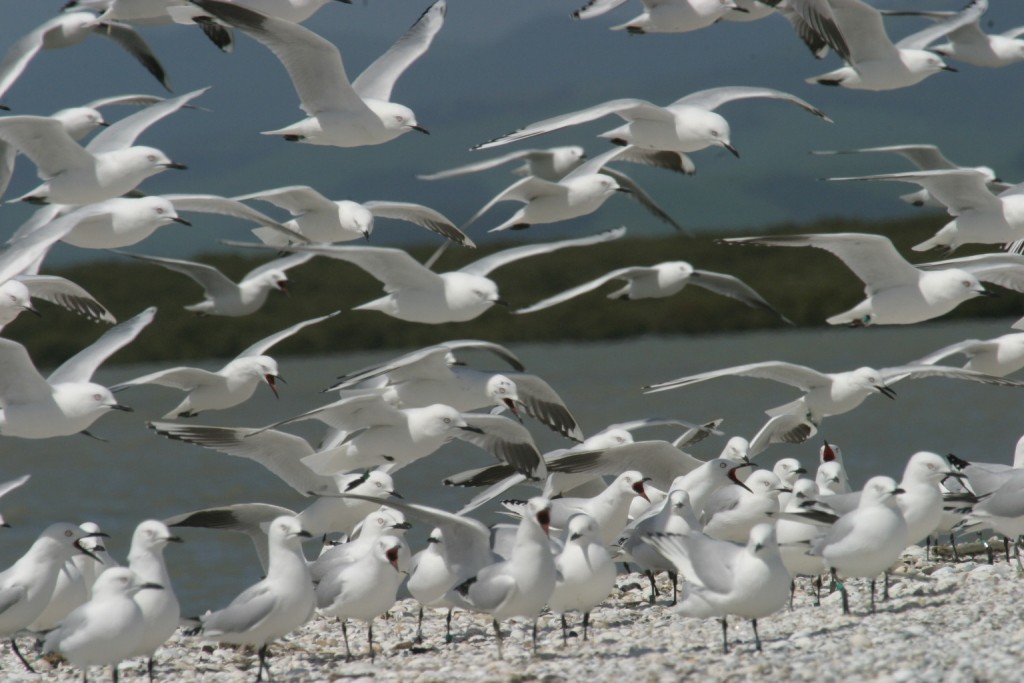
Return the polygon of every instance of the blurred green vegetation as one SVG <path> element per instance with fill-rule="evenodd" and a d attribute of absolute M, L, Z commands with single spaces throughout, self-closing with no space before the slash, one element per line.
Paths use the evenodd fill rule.
<path fill-rule="evenodd" d="M 477 338 L 500 342 L 615 339 L 651 334 L 696 334 L 785 326 L 778 318 L 693 286 L 666 300 L 614 301 L 605 297 L 614 284 L 538 313 L 517 316 L 500 306 L 493 307 L 474 321 L 428 326 L 396 320 L 377 312 L 349 309 L 383 295 L 381 285 L 357 266 L 321 257 L 290 271 L 290 295 L 273 292 L 260 312 L 243 318 L 199 317 L 181 308 L 202 299 L 201 288 L 186 277 L 153 265 L 120 258 L 57 271 L 88 289 L 122 321 L 152 304 L 160 308 L 155 320 L 132 344 L 117 353 L 110 362 L 164 361 L 233 356 L 262 337 L 301 320 L 342 309 L 343 314 L 305 330 L 273 349 L 276 355 L 326 354 L 360 349 L 416 347 L 456 338 Z M 729 246 L 715 241 L 726 234 L 693 238 L 675 234 L 659 238 L 623 240 L 526 259 L 496 270 L 491 275 L 514 310 L 617 268 L 686 259 L 696 268 L 732 274 L 744 280 L 798 326 L 824 326 L 825 318 L 848 308 L 863 298 L 863 285 L 837 258 L 819 249 Z M 39 367 L 53 366 L 68 358 L 108 329 L 41 301 L 43 320 L 24 314 L 4 330 L 4 335 L 24 343 Z M 942 215 L 922 213 L 920 217 L 879 224 L 836 218 L 809 225 L 784 225 L 765 232 L 788 233 L 835 232 L 868 232 L 886 234 L 911 261 L 932 260 L 931 255 L 914 254 L 909 247 L 934 233 L 946 220 Z M 970 300 L 947 317 L 1024 316 L 1024 297 L 1008 292 L 1003 296 Z M 236 280 L 268 257 L 255 251 L 241 255 L 213 254 L 198 257 Z M 449 271 L 509 244 L 498 244 L 475 250 L 451 248 L 434 269 Z M 418 261 L 425 261 L 433 247 L 409 250 Z M 957 256 L 985 251 L 961 249 Z"/>

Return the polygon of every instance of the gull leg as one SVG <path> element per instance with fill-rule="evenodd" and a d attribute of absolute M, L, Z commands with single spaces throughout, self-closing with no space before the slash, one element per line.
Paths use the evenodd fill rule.
<path fill-rule="evenodd" d="M 567 646 L 567 625 L 566 620 L 564 612 L 561 616 L 561 621 L 563 636 L 563 646 Z"/>
<path fill-rule="evenodd" d="M 758 653 L 762 651 L 762 646 L 759 637 L 757 629 L 757 619 L 752 619 L 751 621 L 755 638 L 755 649 Z"/>
<path fill-rule="evenodd" d="M 727 619 L 724 615 L 721 619 L 723 639 L 723 654 L 728 654 L 728 646 L 727 623 Z"/>
<path fill-rule="evenodd" d="M 349 645 L 347 633 L 347 621 L 342 619 L 342 629 L 346 650 L 346 662 L 350 662 L 353 659 Z"/>
<path fill-rule="evenodd" d="M 870 583 L 871 593 L 870 612 L 873 613 L 875 612 L 875 597 L 876 579 L 872 578 Z"/>
<path fill-rule="evenodd" d="M 653 572 L 649 570 L 645 572 L 650 582 L 651 590 L 649 598 L 649 604 L 654 605 L 657 594 L 657 590 L 655 582 L 655 576 Z"/>
<path fill-rule="evenodd" d="M 672 600 L 671 605 L 674 606 L 678 603 L 677 602 L 678 572 L 670 571 L 668 574 L 670 579 L 672 583 Z"/>
<path fill-rule="evenodd" d="M 501 660 L 503 659 L 502 645 L 502 636 L 500 628 L 498 623 L 496 619 L 492 619 L 493 629 L 495 633 L 497 641 L 498 653 L 498 659 Z"/>
<path fill-rule="evenodd" d="M 790 595 L 789 606 L 790 611 L 792 611 L 794 606 L 794 598 L 796 587 L 796 583 L 795 578 L 792 578 L 790 587 L 791 589 Z"/>
<path fill-rule="evenodd" d="M 889 591 L 889 573 L 887 570 L 884 574 L 883 591 L 883 595 L 882 600 L 887 602 L 890 598 Z"/>
<path fill-rule="evenodd" d="M 537 650 L 537 636 L 538 622 L 538 618 L 535 618 L 533 623 L 532 634 L 532 639 L 533 655 L 536 656 Z"/>
<path fill-rule="evenodd" d="M 846 615 L 850 614 L 847 591 L 843 582 L 839 581 L 834 568 L 831 569 L 832 585 L 841 592 L 843 614 Z"/>
<path fill-rule="evenodd" d="M 952 531 L 950 534 L 950 541 L 954 557 L 954 562 L 960 562 L 961 559 L 959 555 L 955 535 Z"/>
<path fill-rule="evenodd" d="M 258 682 L 262 680 L 262 673 L 266 669 L 268 681 L 272 679 L 268 665 L 266 663 L 266 659 L 268 647 L 268 644 L 263 644 L 258 652 L 259 661 L 258 666 L 258 672 L 256 681 Z"/>
<path fill-rule="evenodd" d="M 820 574 L 815 577 L 814 581 L 815 591 L 815 601 L 814 606 L 821 606 L 820 597 L 821 593 L 822 583 L 821 575 Z"/>
<path fill-rule="evenodd" d="M 414 638 L 414 643 L 419 644 L 423 643 L 422 629 L 422 625 L 424 609 L 421 603 L 419 610 L 417 628 L 416 634 Z"/>
<path fill-rule="evenodd" d="M 372 619 L 368 624 L 368 640 L 369 652 L 371 663 L 375 661 L 375 655 L 373 645 L 373 638 Z"/>
<path fill-rule="evenodd" d="M 36 673 L 32 667 L 21 653 L 17 646 L 16 639 L 12 637 L 10 640 L 12 648 L 15 654 L 30 673 Z"/>
<path fill-rule="evenodd" d="M 590 612 L 588 611 L 584 613 L 583 620 L 583 640 L 586 641 L 587 639 L 587 634 L 589 623 L 589 616 Z"/>
<path fill-rule="evenodd" d="M 453 640 L 451 633 L 451 623 L 453 611 L 453 608 L 449 608 L 446 617 L 446 629 L 445 640 L 446 644 L 450 644 Z"/>

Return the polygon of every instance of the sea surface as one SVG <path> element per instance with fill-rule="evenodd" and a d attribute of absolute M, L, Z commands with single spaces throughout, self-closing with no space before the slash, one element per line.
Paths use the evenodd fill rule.
<path fill-rule="evenodd" d="M 655 337 L 584 344 L 520 344 L 511 347 L 530 371 L 544 377 L 561 395 L 589 436 L 611 423 L 655 416 L 700 422 L 723 417 L 725 437 L 712 437 L 690 451 L 699 458 L 715 457 L 731 434 L 751 438 L 767 417 L 762 412 L 799 396 L 792 387 L 754 378 L 723 378 L 668 392 L 645 395 L 640 387 L 690 374 L 740 364 L 776 359 L 803 364 L 822 371 L 842 371 L 865 365 L 880 367 L 901 365 L 945 345 L 967 338 L 983 339 L 1008 333 L 1011 319 L 863 329 L 824 328 L 678 337 Z M 12 529 L 0 529 L 0 569 L 14 561 L 46 525 L 56 521 L 95 521 L 111 535 L 106 547 L 123 562 L 137 522 L 219 505 L 261 501 L 299 510 L 310 502 L 254 462 L 159 437 L 145 426 L 177 405 L 183 394 L 165 387 L 132 387 L 117 396 L 135 412 L 109 414 L 93 425 L 92 434 L 43 440 L 0 438 L 0 482 L 29 472 L 33 478 L 23 487 L 0 500 L 0 510 Z M 921 449 L 969 459 L 1010 462 L 1017 439 L 1024 433 L 1024 389 L 991 386 L 938 378 L 898 382 L 896 400 L 874 395 L 852 413 L 826 418 L 818 435 L 804 445 L 774 445 L 757 459 L 767 467 L 780 457 L 795 457 L 813 469 L 823 437 L 841 446 L 855 485 L 878 472 L 899 478 L 908 456 Z M 170 546 L 165 553 L 185 615 L 223 606 L 240 590 L 259 578 L 260 569 L 248 538 L 234 533 L 180 528 L 185 544 Z M 334 395 L 320 393 L 336 376 L 400 354 L 396 350 L 278 359 L 284 380 L 277 400 L 265 386 L 246 404 L 192 418 L 191 423 L 243 427 L 263 426 L 331 401 Z M 471 497 L 472 491 L 443 487 L 444 476 L 490 463 L 489 455 L 466 444 L 454 443 L 395 474 L 396 488 L 406 499 L 454 510 Z M 109 385 L 166 367 L 146 364 L 103 367 L 95 379 Z M 526 423 L 543 451 L 572 445 L 527 416 Z M 463 357 L 472 367 L 501 370 L 502 362 L 484 353 L 466 353 Z M 637 437 L 673 439 L 681 429 L 654 428 Z M 286 428 L 317 441 L 318 424 L 304 423 Z M 408 535 L 415 551 L 429 530 L 418 524 Z M 487 523 L 500 520 L 493 505 L 480 510 Z M 197 365 L 215 371 L 224 361 L 212 360 Z M 530 488 L 510 494 L 526 498 Z M 307 553 L 312 557 L 318 549 L 311 542 Z"/>

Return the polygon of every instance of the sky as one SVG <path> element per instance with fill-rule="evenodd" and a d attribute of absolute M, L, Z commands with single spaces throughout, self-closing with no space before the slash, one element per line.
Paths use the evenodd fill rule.
<path fill-rule="evenodd" d="M 641 3 L 631 0 L 605 16 L 581 22 L 570 18 L 578 0 L 449 0 L 446 22 L 430 50 L 399 79 L 393 99 L 413 108 L 430 136 L 412 132 L 382 145 L 347 150 L 290 143 L 258 133 L 290 124 L 304 116 L 283 67 L 264 46 L 239 33 L 233 54 L 222 54 L 196 29 L 180 25 L 139 29 L 167 69 L 175 94 L 212 86 L 196 103 L 204 110 L 181 111 L 148 129 L 138 143 L 156 146 L 190 169 L 166 172 L 145 181 L 139 189 L 147 193 L 209 193 L 229 196 L 303 183 L 334 199 L 412 201 L 432 206 L 459 224 L 515 179 L 505 168 L 445 181 L 424 182 L 414 176 L 519 148 L 581 143 L 593 155 L 607 148 L 596 135 L 619 124 L 613 117 L 493 150 L 470 152 L 468 147 L 534 121 L 620 97 L 638 97 L 663 105 L 695 90 L 726 85 L 764 86 L 791 92 L 822 109 L 836 122 L 830 125 L 783 101 L 755 100 L 725 104 L 718 111 L 729 120 L 739 160 L 720 148 L 694 153 L 698 173 L 691 177 L 633 165 L 622 165 L 677 221 L 696 233 L 755 234 L 766 227 L 838 216 L 879 219 L 915 213 L 896 197 L 915 188 L 901 183 L 825 183 L 823 177 L 910 170 L 905 160 L 889 155 L 814 157 L 809 151 L 909 143 L 934 143 L 958 164 L 992 166 L 1006 182 L 1024 181 L 1024 157 L 1020 133 L 1024 63 L 995 71 L 959 64 L 960 73 L 940 73 L 911 88 L 890 92 L 860 92 L 807 84 L 804 79 L 839 67 L 836 55 L 816 62 L 781 16 L 748 23 L 723 22 L 692 33 L 636 36 L 608 29 L 640 13 Z M 71 48 L 40 52 L 3 100 L 15 114 L 45 114 L 103 96 L 131 93 L 163 94 L 158 83 L 114 43 L 97 36 Z M 305 24 L 338 45 L 351 79 L 407 29 L 430 3 L 416 0 L 358 0 L 352 5 L 330 2 Z M 190 214 L 196 228 L 168 227 L 134 248 L 139 253 L 186 257 L 222 248 L 219 239 L 247 239 L 249 227 L 238 221 Z M 594 215 L 556 225 L 536 227 L 514 238 L 534 241 L 561 238 L 627 224 L 633 235 L 670 235 L 673 231 L 618 194 Z M 57 12 L 62 2 L 49 0 L 0 0 L 0 50 Z M 382 247 L 437 240 L 433 235 L 409 225 L 380 220 L 372 242 Z M 992 0 L 985 27 L 999 32 L 1024 23 L 1024 5 L 1015 0 Z M 479 244 L 508 237 L 485 234 L 519 206 L 508 202 L 493 208 L 469 233 Z M 38 184 L 33 165 L 22 159 L 5 198 L 15 197 Z M 31 214 L 29 206 L 0 205 L 2 233 L 8 235 Z M 49 260 L 52 264 L 108 256 L 60 245 Z M 920 18 L 892 18 L 887 25 L 896 39 L 925 25 Z M 964 0 L 931 0 L 928 9 L 958 9 Z M 283 220 L 285 214 L 266 204 L 256 206 Z M 106 109 L 112 119 L 131 112 L 129 108 Z M 886 0 L 881 7 L 926 5 Z"/>

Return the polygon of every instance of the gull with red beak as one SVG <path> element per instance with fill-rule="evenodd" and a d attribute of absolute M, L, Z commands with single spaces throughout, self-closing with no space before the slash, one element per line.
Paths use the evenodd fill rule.
<path fill-rule="evenodd" d="M 180 366 L 152 373 L 115 385 L 110 389 L 115 393 L 132 386 L 151 384 L 166 386 L 189 392 L 178 406 L 163 416 L 164 419 L 193 417 L 206 410 L 220 410 L 232 407 L 250 399 L 260 382 L 265 382 L 274 394 L 278 397 L 277 380 L 284 381 L 279 374 L 277 360 L 264 354 L 273 346 L 309 326 L 336 316 L 337 312 L 303 321 L 262 339 L 244 350 L 218 371 L 209 371 L 198 368 Z"/>
<path fill-rule="evenodd" d="M 509 559 L 486 566 L 475 575 L 449 591 L 448 596 L 451 602 L 466 609 L 491 615 L 498 646 L 498 658 L 502 659 L 502 637 L 499 622 L 515 617 L 525 617 L 533 620 L 533 647 L 536 652 L 537 618 L 554 591 L 558 574 L 548 535 L 552 520 L 551 500 L 536 496 L 525 503 Z"/>

